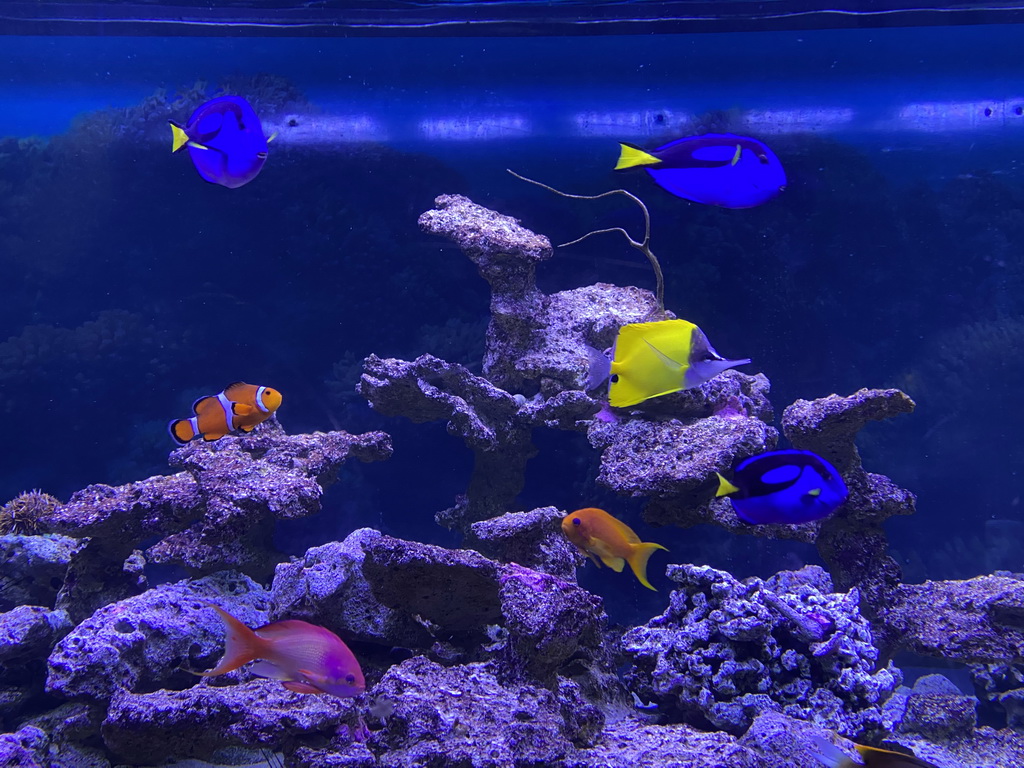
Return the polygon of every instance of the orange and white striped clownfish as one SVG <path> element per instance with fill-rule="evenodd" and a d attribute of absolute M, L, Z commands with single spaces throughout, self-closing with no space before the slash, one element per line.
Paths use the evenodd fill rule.
<path fill-rule="evenodd" d="M 236 431 L 249 432 L 272 415 L 279 407 L 282 401 L 280 392 L 270 387 L 250 385 L 243 382 L 235 382 L 217 395 L 202 397 L 193 404 L 194 417 L 174 420 L 169 423 L 169 431 L 174 440 L 181 445 L 201 436 L 205 441 L 215 441 L 228 434 Z"/>

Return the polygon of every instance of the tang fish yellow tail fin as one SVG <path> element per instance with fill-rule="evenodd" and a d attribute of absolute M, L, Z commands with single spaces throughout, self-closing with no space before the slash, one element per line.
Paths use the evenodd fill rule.
<path fill-rule="evenodd" d="M 189 138 L 185 130 L 173 122 L 169 121 L 172 132 L 172 153 L 177 152 L 183 148 L 189 141 Z"/>
<path fill-rule="evenodd" d="M 665 547 L 659 544 L 647 542 L 642 542 L 634 545 L 628 561 L 632 570 L 642 585 L 649 589 L 657 591 L 647 580 L 646 573 L 647 563 L 652 553 L 657 550 L 669 551 Z"/>
<path fill-rule="evenodd" d="M 638 166 L 658 165 L 663 161 L 641 149 L 632 145 L 624 143 L 620 143 L 620 154 L 614 170 L 620 170 Z"/>
<path fill-rule="evenodd" d="M 214 676 L 226 673 L 236 669 L 258 658 L 262 658 L 265 650 L 266 641 L 257 636 L 254 631 L 233 616 L 214 604 L 206 602 L 207 606 L 212 608 L 218 613 L 225 625 L 226 633 L 226 641 L 224 654 L 216 667 L 207 671 L 194 673 L 201 676 Z"/>
<path fill-rule="evenodd" d="M 740 489 L 729 481 L 719 473 L 717 473 L 719 481 L 719 486 L 716 493 L 716 498 L 738 492 Z"/>

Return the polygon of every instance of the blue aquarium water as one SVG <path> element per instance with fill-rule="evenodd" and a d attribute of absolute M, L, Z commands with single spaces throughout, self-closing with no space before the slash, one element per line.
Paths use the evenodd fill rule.
<path fill-rule="evenodd" d="M 1024 766 L 1017 701 L 1024 690 L 1017 579 L 1024 570 L 1024 421 L 1018 395 L 1024 372 L 1024 16 L 1013 4 L 777 3 L 243 3 L 226 5 L 12 2 L 0 6 L 0 386 L 6 429 L 0 511 L 0 625 L 0 765 L 155 765 L 193 757 L 217 764 L 358 765 L 839 765 L 816 740 L 833 731 L 862 743 L 914 751 L 930 765 Z M 199 600 L 214 601 L 250 626 L 301 618 L 348 641 L 367 678 L 361 697 L 262 647 L 262 669 L 206 684 L 183 671 L 213 668 L 224 647 L 221 623 Z M 758 483 L 792 482 L 787 474 L 745 480 L 773 525 L 753 525 L 714 491 L 745 458 L 787 447 L 820 452 L 838 477 L 804 482 L 845 490 L 818 514 Z M 624 195 L 574 200 L 515 177 L 508 170 L 575 196 L 625 189 L 650 212 L 649 246 L 664 273 L 664 309 L 697 325 L 721 357 L 752 361 L 704 381 L 689 335 L 667 352 L 655 330 L 638 334 L 645 361 L 630 356 L 619 326 L 658 320 L 655 274 L 642 251 L 613 230 L 644 239 L 643 211 Z M 521 718 L 496 725 L 401 687 L 448 688 L 478 702 L 481 668 L 524 703 Z M 503 260 L 494 241 L 512 226 L 434 198 L 458 194 L 551 240 L 553 255 Z M 616 517 L 584 544 L 560 517 L 593 506 Z M 640 391 L 641 403 L 613 409 L 594 359 Z M 280 391 L 277 411 L 252 394 L 209 399 L 237 380 Z M 205 691 L 222 691 L 232 728 L 194 712 Z M 935 704 L 944 695 L 946 731 L 892 713 Z M 764 747 L 775 728 L 799 742 L 786 759 Z M 351 435 L 370 435 L 349 459 L 331 452 Z M 642 152 L 636 166 L 614 171 L 623 143 Z M 926 626 L 924 605 L 951 611 L 941 628 Z M 659 727 L 633 746 L 610 752 L 612 740 Z M 631 535 L 661 545 L 634 562 Z M 416 223 L 439 204 L 456 223 Z M 906 688 L 921 667 L 949 677 Z M 686 673 L 671 666 L 669 647 L 694 660 Z M 314 563 L 347 575 L 328 589 Z M 681 728 L 719 742 L 685 746 Z M 270 701 L 259 716 L 246 711 L 246 697 Z M 516 591 L 529 588 L 542 606 L 527 609 Z M 190 605 L 183 620 L 166 615 L 173 602 Z M 282 712 L 297 707 L 306 715 L 281 726 Z M 533 735 L 504 738 L 528 721 Z"/>

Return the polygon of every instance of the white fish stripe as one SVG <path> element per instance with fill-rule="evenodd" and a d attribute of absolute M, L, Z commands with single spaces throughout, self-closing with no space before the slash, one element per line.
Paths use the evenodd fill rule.
<path fill-rule="evenodd" d="M 191 427 L 193 432 L 193 437 L 200 435 L 200 431 L 198 423 L 198 416 L 194 416 L 187 420 Z"/>
<path fill-rule="evenodd" d="M 262 396 L 267 387 L 261 385 L 257 390 L 255 397 L 255 401 L 256 405 L 261 411 L 265 413 L 269 412 L 267 408 L 263 404 L 262 400 Z"/>
<path fill-rule="evenodd" d="M 225 419 L 228 431 L 233 431 L 234 428 L 233 423 L 232 403 L 225 395 L 223 391 L 216 396 L 219 402 L 225 415 Z"/>

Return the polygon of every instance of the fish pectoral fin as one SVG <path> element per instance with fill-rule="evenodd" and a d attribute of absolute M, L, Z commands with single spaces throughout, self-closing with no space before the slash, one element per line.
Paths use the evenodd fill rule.
<path fill-rule="evenodd" d="M 742 152 L 742 145 L 738 144 L 737 143 L 735 152 L 733 157 L 730 163 L 731 166 L 735 166 L 741 158 Z"/>
<path fill-rule="evenodd" d="M 272 136 L 267 137 L 266 141 L 269 143 L 273 141 L 278 135 L 278 134 L 277 130 L 270 135 Z"/>
<path fill-rule="evenodd" d="M 293 692 L 304 694 L 316 694 L 323 692 L 314 686 L 304 682 L 296 681 L 285 681 L 281 683 L 285 688 Z"/>
<path fill-rule="evenodd" d="M 661 362 L 667 366 L 677 370 L 682 369 L 683 364 L 666 355 L 649 341 L 644 339 L 645 344 L 652 350 L 661 361 Z"/>
<path fill-rule="evenodd" d="M 812 497 L 819 497 L 823 489 L 819 488 L 815 488 L 809 491 L 808 491 L 806 495 Z"/>
<path fill-rule="evenodd" d="M 286 681 L 293 677 L 280 667 L 272 662 L 264 659 L 257 662 L 249 668 L 252 673 L 261 677 L 272 679 Z"/>
<path fill-rule="evenodd" d="M 254 406 L 242 403 L 234 402 L 232 405 L 232 413 L 237 416 L 247 416 L 252 414 L 255 410 Z"/>

